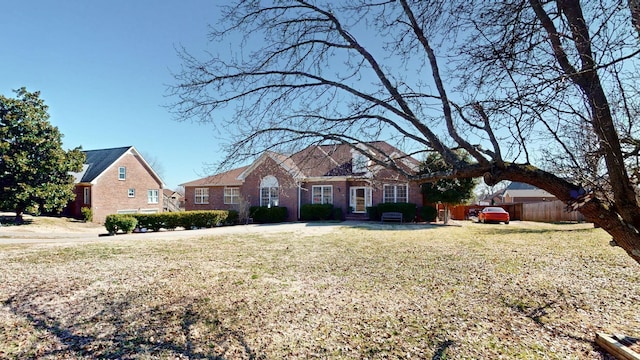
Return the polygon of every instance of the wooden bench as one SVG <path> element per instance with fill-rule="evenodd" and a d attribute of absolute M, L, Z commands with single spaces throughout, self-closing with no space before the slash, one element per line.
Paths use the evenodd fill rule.
<path fill-rule="evenodd" d="M 401 224 L 403 221 L 403 216 L 401 212 L 383 212 L 381 215 L 381 222 L 384 222 L 385 220 L 392 221 L 399 221 Z"/>

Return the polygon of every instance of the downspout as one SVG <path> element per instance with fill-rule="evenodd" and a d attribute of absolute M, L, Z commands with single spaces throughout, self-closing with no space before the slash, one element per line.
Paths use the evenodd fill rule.
<path fill-rule="evenodd" d="M 298 181 L 297 184 L 298 191 L 298 195 L 297 214 L 297 220 L 300 221 L 301 215 L 300 209 L 301 205 L 301 182 Z"/>

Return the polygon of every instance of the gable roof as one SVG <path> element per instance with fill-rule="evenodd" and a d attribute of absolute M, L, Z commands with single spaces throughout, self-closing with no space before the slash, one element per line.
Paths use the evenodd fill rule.
<path fill-rule="evenodd" d="M 133 147 L 129 146 L 123 147 L 83 151 L 86 157 L 81 176 L 74 175 L 77 179 L 79 178 L 78 182 L 92 182 L 101 174 L 105 171 L 115 162 L 130 149 Z"/>
<path fill-rule="evenodd" d="M 191 181 L 180 185 L 185 187 L 190 186 L 240 186 L 243 181 L 238 177 L 250 166 L 244 166 L 239 168 L 234 169 L 221 173 L 213 175 L 203 178 Z"/>
<path fill-rule="evenodd" d="M 305 177 L 346 176 L 363 176 L 364 172 L 355 172 L 353 162 L 354 158 L 360 155 L 364 156 L 360 151 L 353 148 L 355 147 L 368 154 L 369 157 L 383 162 L 396 161 L 397 166 L 408 172 L 415 172 L 418 168 L 419 162 L 393 146 L 383 141 L 354 144 L 343 144 L 317 145 L 308 147 L 297 153 L 290 156 Z M 368 168 L 380 168 L 373 163 L 373 162 L 366 158 Z"/>
<path fill-rule="evenodd" d="M 174 196 L 178 197 L 182 197 L 182 194 L 181 194 L 176 191 L 169 189 L 166 188 L 162 189 L 163 194 L 168 197 L 172 197 Z"/>
<path fill-rule="evenodd" d="M 513 182 L 507 186 L 504 191 L 503 196 L 509 196 L 513 198 L 527 197 L 532 198 L 548 198 L 555 197 L 554 195 L 544 190 L 528 184 L 520 182 Z"/>
<path fill-rule="evenodd" d="M 181 184 L 181 186 L 239 186 L 250 173 L 266 160 L 271 159 L 285 170 L 295 179 L 304 179 L 313 178 L 363 176 L 366 172 L 354 172 L 353 158 L 361 152 L 353 148 L 356 147 L 369 154 L 370 157 L 384 162 L 395 161 L 397 166 L 408 172 L 416 172 L 419 166 L 419 162 L 396 148 L 383 141 L 366 143 L 348 144 L 313 145 L 289 156 L 271 151 L 266 151 L 250 165 L 234 169 L 218 174 Z M 374 171 L 381 169 L 380 165 L 373 165 L 372 161 L 367 161 L 368 168 Z"/>
<path fill-rule="evenodd" d="M 72 173 L 75 179 L 76 183 L 92 183 L 102 174 L 124 155 L 129 152 L 139 157 L 143 164 L 158 181 L 163 188 L 163 182 L 162 180 L 142 157 L 136 149 L 132 146 L 126 146 L 124 147 L 110 148 L 106 149 L 88 150 L 82 152 L 85 154 L 85 162 L 81 171 L 77 173 Z"/>

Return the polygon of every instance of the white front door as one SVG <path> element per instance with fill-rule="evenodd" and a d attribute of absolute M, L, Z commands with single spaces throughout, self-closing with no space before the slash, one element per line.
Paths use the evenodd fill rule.
<path fill-rule="evenodd" d="M 366 213 L 366 207 L 371 206 L 372 202 L 372 193 L 371 188 L 367 187 L 350 187 L 350 206 L 353 210 L 353 213 Z"/>

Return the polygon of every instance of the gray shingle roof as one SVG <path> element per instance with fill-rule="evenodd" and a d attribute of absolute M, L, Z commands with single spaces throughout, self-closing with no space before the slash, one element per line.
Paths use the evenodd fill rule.
<path fill-rule="evenodd" d="M 87 168 L 83 168 L 83 172 L 75 176 L 77 180 L 79 178 L 78 182 L 91 182 L 103 172 L 132 147 L 133 146 L 124 147 L 105 149 L 91 150 L 83 151 L 86 157 L 85 163 Z"/>
<path fill-rule="evenodd" d="M 520 182 L 511 182 L 506 188 L 506 190 L 538 190 L 538 188 L 532 185 Z"/>

